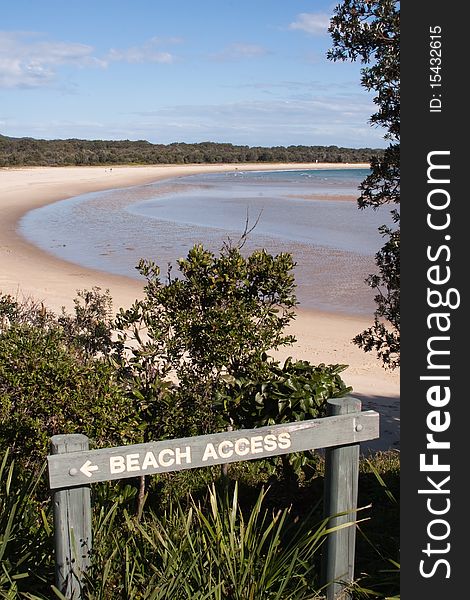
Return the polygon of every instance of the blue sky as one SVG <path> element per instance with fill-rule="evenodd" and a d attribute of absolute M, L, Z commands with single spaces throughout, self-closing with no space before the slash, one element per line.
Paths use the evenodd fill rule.
<path fill-rule="evenodd" d="M 145 139 L 155 143 L 212 141 L 264 146 L 297 144 L 384 147 L 382 132 L 367 123 L 374 109 L 371 95 L 360 87 L 360 65 L 326 61 L 326 52 L 332 43 L 326 29 L 336 2 L 312 0 L 16 0 L 2 3 L 0 22 L 0 133 L 12 136 L 30 136 L 38 138 Z"/>

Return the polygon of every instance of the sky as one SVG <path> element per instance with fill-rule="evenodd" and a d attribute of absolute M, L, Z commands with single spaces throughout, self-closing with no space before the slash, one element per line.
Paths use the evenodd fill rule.
<path fill-rule="evenodd" d="M 350 147 L 384 147 L 383 132 L 367 123 L 374 110 L 372 95 L 360 86 L 360 64 L 327 61 L 326 54 L 332 43 L 327 30 L 336 2 L 321 0 L 17 0 L 2 2 L 0 21 L 0 133 L 14 137 L 148 140 L 153 143 L 216 141 L 253 146 L 304 145 L 334 145 Z"/>

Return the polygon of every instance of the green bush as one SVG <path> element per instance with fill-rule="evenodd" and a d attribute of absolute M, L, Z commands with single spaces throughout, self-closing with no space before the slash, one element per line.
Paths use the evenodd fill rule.
<path fill-rule="evenodd" d="M 327 413 L 327 400 L 344 396 L 353 389 L 346 386 L 340 375 L 347 365 L 321 365 L 315 366 L 306 361 L 294 361 L 289 357 L 282 366 L 266 357 L 266 366 L 257 377 L 236 377 L 225 376 L 222 384 L 216 390 L 215 403 L 223 414 L 228 415 L 228 421 L 238 429 L 259 427 L 325 417 Z M 312 450 L 273 458 L 267 461 L 271 473 L 276 472 L 276 465 L 280 465 L 283 477 L 293 480 L 308 472 L 312 474 L 316 472 L 318 457 Z"/>
<path fill-rule="evenodd" d="M 137 440 L 140 422 L 133 407 L 114 380 L 112 368 L 102 360 L 89 360 L 82 357 L 66 342 L 59 328 L 41 329 L 34 326 L 22 325 L 11 327 L 0 336 L 0 442 L 3 447 L 9 447 L 22 463 L 40 460 L 47 454 L 49 439 L 53 434 L 84 433 L 97 445 L 117 445 Z"/>
<path fill-rule="evenodd" d="M 126 311 L 121 310 L 116 319 L 116 328 L 119 334 L 116 359 L 127 382 L 132 382 L 131 391 L 150 415 L 149 420 L 157 424 L 152 433 L 156 437 L 196 435 L 223 430 L 230 425 L 237 428 L 258 426 L 322 416 L 327 398 L 343 395 L 350 391 L 338 375 L 346 366 L 335 365 L 315 367 L 306 361 L 287 361 L 283 367 L 268 357 L 267 352 L 296 341 L 284 331 L 294 316 L 295 299 L 292 257 L 288 254 L 273 256 L 261 249 L 244 258 L 239 249 L 226 244 L 218 256 L 198 245 L 189 251 L 187 258 L 178 260 L 179 277 L 161 281 L 159 267 L 152 262 L 142 261 L 138 269 L 147 279 L 144 298 Z M 175 385 L 164 384 L 172 372 Z"/>
<path fill-rule="evenodd" d="M 238 428 L 250 428 L 324 417 L 327 409 L 326 402 L 329 398 L 343 397 L 353 389 L 346 386 L 340 375 L 347 365 L 313 365 L 307 361 L 287 359 L 281 367 L 278 362 L 270 360 L 265 356 L 265 365 L 260 375 L 253 377 L 241 377 L 225 376 L 216 393 L 216 404 L 222 412 L 228 415 L 228 420 Z"/>
<path fill-rule="evenodd" d="M 262 249 L 245 258 L 237 247 L 224 246 L 218 256 L 197 244 L 189 252 L 187 258 L 178 260 L 180 278 L 173 278 L 170 271 L 166 284 L 161 281 L 159 267 L 150 261 L 141 261 L 138 269 L 147 279 L 145 298 L 126 311 L 121 311 L 117 319 L 117 329 L 121 331 L 121 342 L 136 341 L 152 353 L 155 364 L 162 368 L 158 373 L 165 374 L 170 369 L 175 370 L 180 382 L 190 381 L 196 383 L 216 380 L 224 371 L 233 374 L 255 372 L 264 366 L 263 353 L 294 341 L 294 337 L 284 334 L 284 329 L 293 318 L 296 301 L 294 293 L 293 261 L 291 255 L 284 253 L 274 257 Z M 143 329 L 146 333 L 145 343 L 139 334 Z"/>
<path fill-rule="evenodd" d="M 38 468 L 48 452 L 49 438 L 54 434 L 82 433 L 88 436 L 95 446 L 117 445 L 142 441 L 143 424 L 141 416 L 135 405 L 135 400 L 130 398 L 116 378 L 115 369 L 103 355 L 110 325 L 104 313 L 106 295 L 101 295 L 97 289 L 88 294 L 78 295 L 85 300 L 83 304 L 77 299 L 75 316 L 56 317 L 41 305 L 31 300 L 20 302 L 10 296 L 0 296 L 0 446 L 9 449 L 20 465 Z"/>

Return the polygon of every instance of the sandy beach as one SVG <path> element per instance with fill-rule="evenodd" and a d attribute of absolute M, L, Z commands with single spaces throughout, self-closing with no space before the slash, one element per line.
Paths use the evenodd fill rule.
<path fill-rule="evenodd" d="M 306 168 L 345 168 L 369 165 L 336 165 L 316 163 L 307 165 L 289 164 L 192 165 L 172 165 L 132 167 L 43 167 L 8 169 L 0 169 L 0 291 L 17 297 L 32 296 L 57 312 L 64 306 L 71 310 L 77 289 L 89 289 L 94 286 L 110 290 L 116 308 L 128 306 L 142 294 L 143 282 L 81 267 L 75 264 L 63 261 L 38 249 L 23 238 L 17 231 L 18 221 L 26 212 L 53 202 L 90 192 L 149 183 L 159 180 L 198 173 L 234 170 L 264 170 Z M 343 379 L 353 387 L 353 393 L 363 401 L 363 408 L 377 410 L 381 415 L 381 439 L 366 446 L 375 449 L 399 448 L 399 373 L 385 371 L 374 356 L 363 352 L 351 343 L 352 337 L 371 324 L 373 318 L 367 319 L 299 309 L 291 329 L 298 343 L 277 353 L 279 360 L 289 356 L 310 361 L 315 364 L 343 363 L 350 366 L 343 373 Z"/>

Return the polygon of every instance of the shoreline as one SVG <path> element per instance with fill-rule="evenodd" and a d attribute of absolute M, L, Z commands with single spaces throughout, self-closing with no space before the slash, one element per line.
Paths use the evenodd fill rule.
<path fill-rule="evenodd" d="M 242 164 L 64 167 L 25 167 L 0 169 L 0 215 L 0 292 L 21 298 L 31 296 L 57 312 L 63 306 L 68 310 L 72 309 L 77 290 L 90 289 L 95 286 L 110 290 L 114 310 L 131 305 L 142 293 L 144 281 L 90 269 L 57 258 L 41 250 L 22 237 L 17 230 L 17 225 L 22 216 L 31 210 L 57 201 L 91 192 L 128 187 L 200 173 L 246 170 L 253 171 L 338 168 L 368 168 L 368 164 L 296 163 Z M 352 344 L 351 339 L 372 323 L 372 319 L 309 310 L 299 308 L 291 329 L 298 342 L 273 354 L 280 361 L 289 356 L 319 364 L 349 364 L 342 376 L 346 383 L 354 388 L 353 394 L 362 399 L 364 409 L 374 409 L 381 413 L 381 439 L 369 443 L 368 448 L 383 449 L 399 446 L 399 374 L 385 371 L 373 355 L 365 353 Z"/>
<path fill-rule="evenodd" d="M 77 289 L 99 285 L 99 281 L 106 280 L 106 286 L 130 305 L 129 292 L 133 288 L 132 294 L 138 293 L 142 286 L 138 279 L 86 267 L 61 259 L 37 247 L 18 232 L 18 222 L 29 211 L 63 200 L 88 193 L 136 186 L 201 173 L 213 173 L 240 170 L 260 171 L 275 170 L 357 168 L 368 168 L 368 164 L 332 163 L 248 163 L 234 164 L 129 166 L 103 167 L 99 166 L 45 167 L 10 167 L 0 168 L 0 189 L 2 193 L 0 204 L 0 291 L 14 295 L 21 293 L 34 296 L 43 301 L 54 310 L 59 310 L 63 306 L 70 308 Z M 19 281 L 12 280 L 11 273 L 22 273 L 24 266 L 37 265 L 38 270 L 28 269 L 28 277 L 18 275 Z"/>

